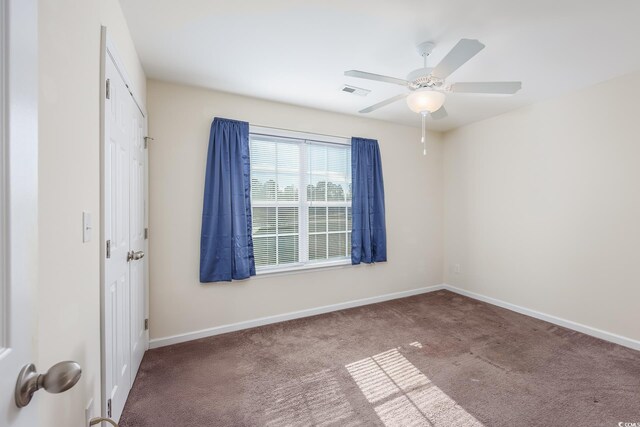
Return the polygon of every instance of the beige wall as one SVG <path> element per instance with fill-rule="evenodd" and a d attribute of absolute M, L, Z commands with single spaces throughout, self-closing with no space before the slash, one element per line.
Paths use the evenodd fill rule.
<path fill-rule="evenodd" d="M 100 410 L 100 364 L 99 193 L 99 153 L 100 25 L 106 25 L 118 48 L 132 80 L 141 94 L 145 93 L 145 78 L 138 60 L 117 0 L 40 0 L 39 5 L 39 215 L 40 240 L 39 257 L 37 367 L 42 371 L 62 360 L 76 360 L 83 366 L 81 381 L 68 392 L 58 395 L 40 392 L 37 397 L 42 427 L 52 426 L 84 426 L 84 407 L 93 398 L 96 415 Z M 92 242 L 82 243 L 81 213 L 84 209 L 92 212 L 94 229 Z"/>
<path fill-rule="evenodd" d="M 149 132 L 155 139 L 150 148 L 150 330 L 152 339 L 185 333 L 251 319 L 432 285 L 440 284 L 442 277 L 442 164 L 439 134 L 429 134 L 429 156 L 422 157 L 419 129 L 351 116 L 326 112 L 156 81 L 148 81 Z M 387 210 L 388 262 L 370 266 L 347 266 L 343 268 L 268 277 L 257 277 L 231 283 L 200 284 L 198 279 L 200 228 L 205 166 L 210 125 L 214 116 L 244 120 L 254 124 L 343 136 L 361 136 L 379 139 L 382 154 Z"/>
<path fill-rule="evenodd" d="M 640 73 L 635 73 L 573 93 L 458 129 L 445 135 L 445 282 L 470 291 L 634 339 L 640 339 L 640 124 L 637 102 L 640 98 Z M 452 267 L 460 263 L 461 274 L 455 274 Z"/>

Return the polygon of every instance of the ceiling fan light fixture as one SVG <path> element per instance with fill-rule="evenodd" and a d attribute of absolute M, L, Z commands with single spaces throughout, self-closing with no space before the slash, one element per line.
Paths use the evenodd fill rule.
<path fill-rule="evenodd" d="M 426 154 L 426 119 L 428 115 L 435 120 L 446 118 L 448 114 L 443 105 L 445 101 L 445 93 L 515 94 L 521 89 L 522 83 L 518 81 L 504 82 L 469 82 L 447 83 L 447 78 L 459 68 L 481 51 L 486 46 L 476 39 L 461 39 L 434 68 L 427 67 L 427 59 L 435 46 L 433 42 L 423 42 L 418 47 L 418 52 L 423 58 L 423 67 L 413 71 L 405 79 L 375 74 L 357 70 L 344 71 L 345 76 L 360 78 L 403 86 L 409 90 L 359 111 L 361 113 L 369 113 L 399 100 L 405 98 L 408 106 L 412 111 L 421 115 L 422 123 L 422 134 L 423 154 Z"/>
<path fill-rule="evenodd" d="M 432 113 L 441 108 L 445 100 L 445 94 L 441 92 L 426 88 L 422 88 L 412 92 L 406 98 L 408 107 L 416 113 L 423 113 L 427 112 Z"/>

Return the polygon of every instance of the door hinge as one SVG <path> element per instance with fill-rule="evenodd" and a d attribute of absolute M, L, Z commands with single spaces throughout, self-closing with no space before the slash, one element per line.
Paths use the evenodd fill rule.
<path fill-rule="evenodd" d="M 149 235 L 149 230 L 150 229 L 146 228 L 144 230 L 144 238 L 145 240 L 148 239 Z"/>
<path fill-rule="evenodd" d="M 112 399 L 108 399 L 107 402 L 107 417 L 110 418 L 112 417 Z"/>
<path fill-rule="evenodd" d="M 154 139 L 154 138 L 147 136 L 145 136 L 144 139 L 144 147 L 145 149 L 148 148 L 148 143 L 149 141 L 153 141 Z"/>
<path fill-rule="evenodd" d="M 112 241 L 108 240 L 106 242 L 106 258 L 110 258 L 111 256 L 111 242 Z"/>
<path fill-rule="evenodd" d="M 149 329 L 149 320 L 148 318 L 144 320 L 144 329 L 147 330 Z"/>
<path fill-rule="evenodd" d="M 110 79 L 106 79 L 106 89 L 105 87 L 106 95 L 106 99 L 110 99 Z"/>

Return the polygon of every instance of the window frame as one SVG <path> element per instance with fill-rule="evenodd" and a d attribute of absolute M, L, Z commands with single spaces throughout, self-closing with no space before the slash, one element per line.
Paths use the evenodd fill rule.
<path fill-rule="evenodd" d="M 255 201 L 251 197 L 252 216 L 253 208 L 260 207 L 284 207 L 298 207 L 298 260 L 302 259 L 307 260 L 282 265 L 264 266 L 256 266 L 256 275 L 261 276 L 276 273 L 282 273 L 312 270 L 342 266 L 351 265 L 351 257 L 348 253 L 343 257 L 317 261 L 309 260 L 309 234 L 322 234 L 327 235 L 341 233 L 341 231 L 328 231 L 328 218 L 327 219 L 327 231 L 310 233 L 309 228 L 309 208 L 318 203 L 317 207 L 345 207 L 345 209 L 352 207 L 352 200 L 315 202 L 307 200 L 307 186 L 309 182 L 309 174 L 307 162 L 307 155 L 310 144 L 318 144 L 351 146 L 351 139 L 349 138 L 258 126 L 250 125 L 249 134 L 249 144 L 253 135 L 270 138 L 289 139 L 299 144 L 299 186 L 298 201 Z M 349 221 L 347 216 L 344 234 L 348 240 L 352 230 L 347 230 Z M 275 234 L 261 235 L 259 237 L 278 236 L 277 229 Z M 278 245 L 276 241 L 276 260 Z M 349 248 L 349 241 L 344 244 Z"/>

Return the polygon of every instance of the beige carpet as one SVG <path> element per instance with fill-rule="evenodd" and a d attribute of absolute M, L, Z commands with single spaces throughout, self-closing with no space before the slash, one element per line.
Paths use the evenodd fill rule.
<path fill-rule="evenodd" d="M 616 345 L 446 291 L 441 291 L 218 336 L 153 350 L 146 353 L 120 422 L 121 427 L 288 426 L 616 426 L 621 422 L 640 422 L 640 352 Z"/>

